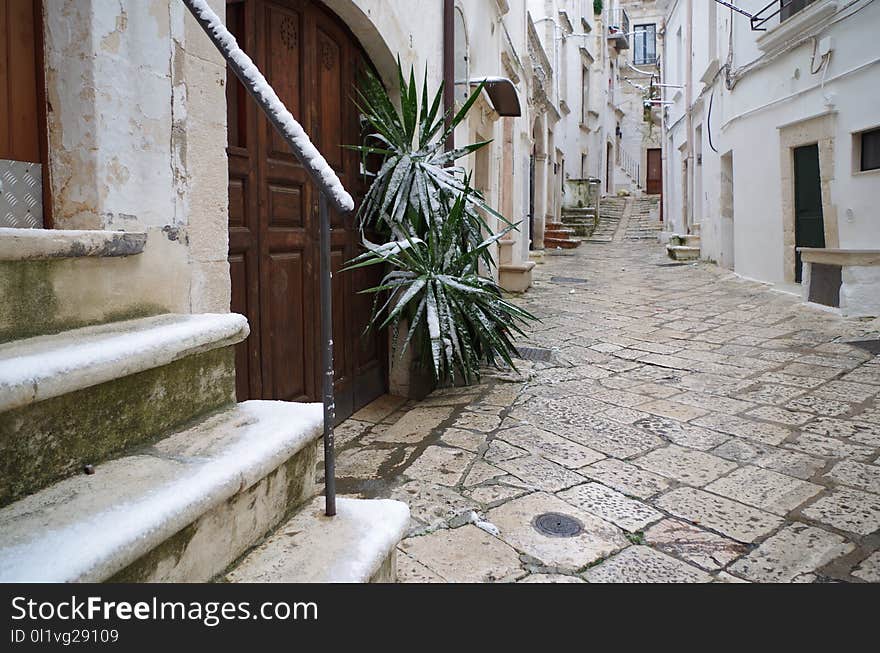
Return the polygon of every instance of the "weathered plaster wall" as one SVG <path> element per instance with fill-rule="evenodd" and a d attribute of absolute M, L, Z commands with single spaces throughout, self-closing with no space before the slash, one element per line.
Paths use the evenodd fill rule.
<path fill-rule="evenodd" d="M 173 0 L 60 0 L 46 4 L 45 27 L 47 87 L 51 182 L 56 228 L 146 230 L 152 234 L 143 258 L 157 261 L 151 283 L 176 289 L 172 311 L 229 310 L 229 286 L 227 262 L 227 181 L 225 111 L 225 64 L 181 3 Z M 216 10 L 225 11 L 223 0 L 211 0 Z"/>

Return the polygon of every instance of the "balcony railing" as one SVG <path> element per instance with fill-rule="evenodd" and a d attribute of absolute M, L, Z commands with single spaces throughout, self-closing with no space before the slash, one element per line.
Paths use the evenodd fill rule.
<path fill-rule="evenodd" d="M 321 330 L 323 354 L 323 384 L 324 426 L 323 436 L 325 477 L 325 513 L 329 516 L 336 515 L 335 462 L 333 425 L 335 420 L 334 375 L 333 358 L 330 247 L 330 207 L 343 215 L 354 209 L 353 199 L 344 188 L 336 174 L 313 144 L 301 126 L 287 109 L 254 63 L 238 45 L 234 37 L 205 0 L 182 0 L 243 85 L 284 139 L 319 191 Z"/>
<path fill-rule="evenodd" d="M 609 41 L 613 41 L 614 46 L 618 51 L 630 48 L 630 19 L 625 9 L 621 8 L 609 9 L 609 18 L 607 30 L 607 37 Z"/>

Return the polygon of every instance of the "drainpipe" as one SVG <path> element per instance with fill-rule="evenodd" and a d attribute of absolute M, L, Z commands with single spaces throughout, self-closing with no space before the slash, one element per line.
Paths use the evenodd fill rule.
<path fill-rule="evenodd" d="M 692 104 L 693 82 L 693 0 L 687 0 L 686 13 L 686 45 L 683 52 L 687 58 L 686 67 L 685 95 L 686 109 L 686 128 L 687 132 L 686 147 L 687 175 L 687 196 L 683 199 L 686 207 L 684 228 L 686 233 L 690 233 L 693 217 L 693 210 L 695 186 L 694 154 L 693 141 L 693 117 Z"/>
<path fill-rule="evenodd" d="M 443 0 L 443 72 L 444 94 L 444 110 L 446 117 L 446 125 L 448 129 L 453 117 L 455 85 L 455 63 L 454 58 L 455 54 L 454 23 L 454 0 Z M 455 145 L 454 133 L 450 133 L 445 143 L 446 152 L 454 149 Z"/>

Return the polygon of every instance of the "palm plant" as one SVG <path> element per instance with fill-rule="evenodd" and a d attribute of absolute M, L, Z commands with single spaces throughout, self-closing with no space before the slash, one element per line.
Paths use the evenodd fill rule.
<path fill-rule="evenodd" d="M 349 269 L 379 264 L 390 265 L 379 286 L 363 291 L 377 294 L 370 327 L 381 328 L 392 327 L 392 346 L 402 354 L 410 346 L 429 351 L 436 381 L 453 382 L 459 379 L 468 384 L 479 378 L 480 366 L 483 362 L 496 366 L 502 361 L 516 369 L 512 359 L 516 352 L 512 339 L 514 333 L 523 334 L 520 325 L 535 319 L 530 313 L 504 299 L 500 289 L 493 279 L 479 275 L 479 263 L 486 256 L 491 245 L 506 234 L 513 226 L 482 240 L 474 248 L 460 237 L 469 220 L 467 208 L 473 193 L 466 176 L 460 193 L 451 204 L 440 203 L 432 217 L 425 239 L 413 236 L 371 249 L 351 262 Z M 399 326 L 405 319 L 408 330 L 403 345 L 399 346 Z"/>
<path fill-rule="evenodd" d="M 364 157 L 379 156 L 382 162 L 358 211 L 362 233 L 367 227 L 389 234 L 392 239 L 421 238 L 444 215 L 443 204 L 464 196 L 462 235 L 475 248 L 483 241 L 483 233 L 490 231 L 483 214 L 493 215 L 506 224 L 510 224 L 503 216 L 488 204 L 483 196 L 474 189 L 464 195 L 464 169 L 455 165 L 455 161 L 487 145 L 491 141 L 477 142 L 449 151 L 443 150 L 446 139 L 464 119 L 482 90 L 481 83 L 446 125 L 447 116 L 440 111 L 443 95 L 443 83 L 429 102 L 426 70 L 420 99 L 412 67 L 408 83 L 398 60 L 398 74 L 400 90 L 400 105 L 398 109 L 375 74 L 367 68 L 357 91 L 357 103 L 368 126 L 368 132 L 362 145 L 350 146 Z M 489 253 L 483 249 L 481 256 L 488 266 L 494 265 Z"/>
<path fill-rule="evenodd" d="M 376 293 L 370 328 L 392 328 L 392 347 L 402 355 L 410 346 L 420 351 L 417 360 L 431 360 L 435 381 L 470 383 L 479 378 L 481 364 L 514 366 L 513 334 L 522 334 L 521 325 L 535 317 L 504 299 L 495 281 L 479 272 L 494 267 L 490 248 L 515 226 L 489 205 L 483 196 L 470 186 L 470 177 L 454 162 L 487 145 L 489 141 L 470 144 L 451 151 L 443 150 L 447 138 L 466 116 L 482 90 L 482 83 L 453 116 L 441 113 L 443 84 L 429 101 L 426 70 L 420 98 L 412 68 L 406 81 L 398 60 L 400 99 L 399 110 L 373 72 L 367 70 L 358 89 L 358 104 L 369 130 L 362 145 L 353 147 L 366 159 L 378 157 L 381 162 L 357 214 L 363 235 L 368 228 L 389 238 L 385 245 L 376 245 L 363 238 L 367 252 L 352 261 L 347 269 L 382 264 L 388 269 L 380 285 L 362 292 Z M 494 215 L 505 225 L 498 234 L 492 235 L 483 215 Z M 401 323 L 406 325 L 403 343 L 398 343 Z"/>

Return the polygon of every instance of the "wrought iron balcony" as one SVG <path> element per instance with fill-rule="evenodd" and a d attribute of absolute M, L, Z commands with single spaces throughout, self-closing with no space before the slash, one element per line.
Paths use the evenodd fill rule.
<path fill-rule="evenodd" d="M 630 19 L 624 8 L 616 8 L 609 11 L 609 19 L 607 29 L 607 37 L 618 51 L 626 50 L 630 48 L 630 39 L 631 35 L 630 26 Z"/>

